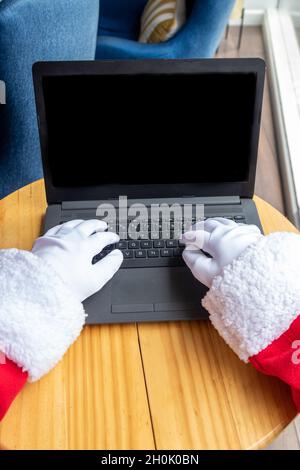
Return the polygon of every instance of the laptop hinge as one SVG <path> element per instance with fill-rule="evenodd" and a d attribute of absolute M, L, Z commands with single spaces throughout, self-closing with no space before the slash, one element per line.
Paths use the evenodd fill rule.
<path fill-rule="evenodd" d="M 176 203 L 183 204 L 200 204 L 217 206 L 222 205 L 232 205 L 241 204 L 240 196 L 228 196 L 206 197 L 199 197 L 183 196 L 179 198 L 153 198 L 149 199 L 145 198 L 135 199 L 128 199 L 128 205 L 138 203 L 142 203 L 149 207 L 152 204 L 158 204 L 165 203 L 172 204 Z M 111 204 L 114 206 L 118 206 L 118 199 L 107 199 L 109 200 L 77 201 L 68 201 L 62 202 L 62 210 L 91 209 L 95 209 L 101 204 Z"/>

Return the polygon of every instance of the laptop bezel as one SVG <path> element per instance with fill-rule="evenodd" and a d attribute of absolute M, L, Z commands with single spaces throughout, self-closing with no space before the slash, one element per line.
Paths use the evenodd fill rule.
<path fill-rule="evenodd" d="M 65 201 L 97 200 L 118 198 L 120 194 L 132 199 L 154 198 L 195 197 L 226 196 L 237 196 L 249 198 L 253 197 L 254 189 L 263 95 L 265 71 L 265 62 L 259 58 L 244 58 L 242 59 L 208 59 L 170 60 L 166 59 L 106 61 L 64 61 L 38 62 L 33 65 L 33 76 L 38 124 L 47 200 L 48 204 L 56 204 Z M 201 183 L 197 184 L 187 183 L 182 184 L 172 183 L 148 185 L 142 184 L 125 184 L 119 185 L 115 184 L 84 187 L 54 187 L 48 156 L 48 140 L 45 107 L 42 84 L 43 77 L 48 76 L 122 74 L 170 74 L 215 73 L 255 73 L 257 78 L 249 164 L 249 173 L 248 180 L 239 182 Z"/>

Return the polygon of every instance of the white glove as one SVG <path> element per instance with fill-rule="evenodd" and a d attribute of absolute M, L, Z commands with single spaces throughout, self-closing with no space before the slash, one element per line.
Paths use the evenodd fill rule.
<path fill-rule="evenodd" d="M 34 244 L 32 249 L 32 253 L 41 258 L 51 265 L 56 272 L 65 282 L 78 300 L 82 301 L 102 288 L 113 276 L 120 267 L 123 260 L 123 256 L 121 250 L 115 249 L 104 258 L 95 264 L 92 264 L 93 257 L 104 249 L 108 245 L 118 242 L 120 237 L 116 234 L 111 232 L 105 232 L 107 225 L 105 222 L 98 220 L 72 220 L 49 230 L 45 235 L 37 239 Z"/>
<path fill-rule="evenodd" d="M 187 245 L 183 253 L 183 259 L 192 272 L 195 278 L 208 287 L 211 287 L 214 277 L 220 274 L 223 268 L 235 259 L 251 244 L 255 243 L 263 236 L 257 226 L 251 225 L 238 224 L 235 222 L 218 216 L 217 218 L 209 219 L 203 222 L 199 222 L 192 227 L 191 230 L 182 235 L 182 241 Z M 209 254 L 211 257 L 206 256 L 201 250 Z"/>

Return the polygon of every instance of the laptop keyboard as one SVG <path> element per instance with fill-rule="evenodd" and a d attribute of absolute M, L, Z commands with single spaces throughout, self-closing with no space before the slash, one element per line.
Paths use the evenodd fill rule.
<path fill-rule="evenodd" d="M 121 267 L 124 268 L 134 267 L 165 266 L 181 266 L 185 264 L 181 256 L 185 245 L 181 241 L 174 237 L 178 232 L 183 233 L 186 229 L 183 225 L 180 231 L 175 220 L 167 223 L 160 221 L 152 230 L 150 234 L 144 226 L 145 232 L 141 231 L 139 239 L 135 240 L 131 239 L 121 239 L 119 243 L 113 244 L 108 246 L 93 258 L 93 264 L 104 258 L 108 253 L 117 248 L 121 250 L 123 254 L 124 260 Z M 242 215 L 229 216 L 224 218 L 234 220 L 239 223 L 246 223 L 245 217 Z M 122 227 L 110 225 L 108 221 L 108 231 L 115 231 L 119 233 Z M 195 223 L 194 219 L 191 223 Z"/>

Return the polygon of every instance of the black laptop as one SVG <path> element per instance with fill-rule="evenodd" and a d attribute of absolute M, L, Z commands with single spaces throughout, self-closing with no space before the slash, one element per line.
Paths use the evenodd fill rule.
<path fill-rule="evenodd" d="M 207 289 L 195 280 L 183 261 L 181 255 L 183 247 L 178 234 L 187 229 L 188 225 L 207 217 L 222 216 L 243 223 L 261 225 L 252 199 L 254 187 L 265 69 L 265 63 L 260 59 L 203 59 L 197 60 L 182 60 L 47 62 L 35 63 L 33 73 L 40 138 L 48 206 L 43 230 L 72 219 L 104 218 L 108 223 L 108 230 L 118 231 L 122 236 L 118 246 L 125 256 L 121 268 L 112 280 L 99 292 L 84 302 L 88 324 L 206 319 L 207 315 L 200 302 Z M 100 262 L 114 246 L 109 246 L 90 262 Z M 188 207 L 188 218 L 177 220 L 178 210 Z M 129 209 L 121 218 L 120 201 Z M 142 207 L 143 217 L 135 211 Z M 151 215 L 154 207 L 156 216 Z"/>

